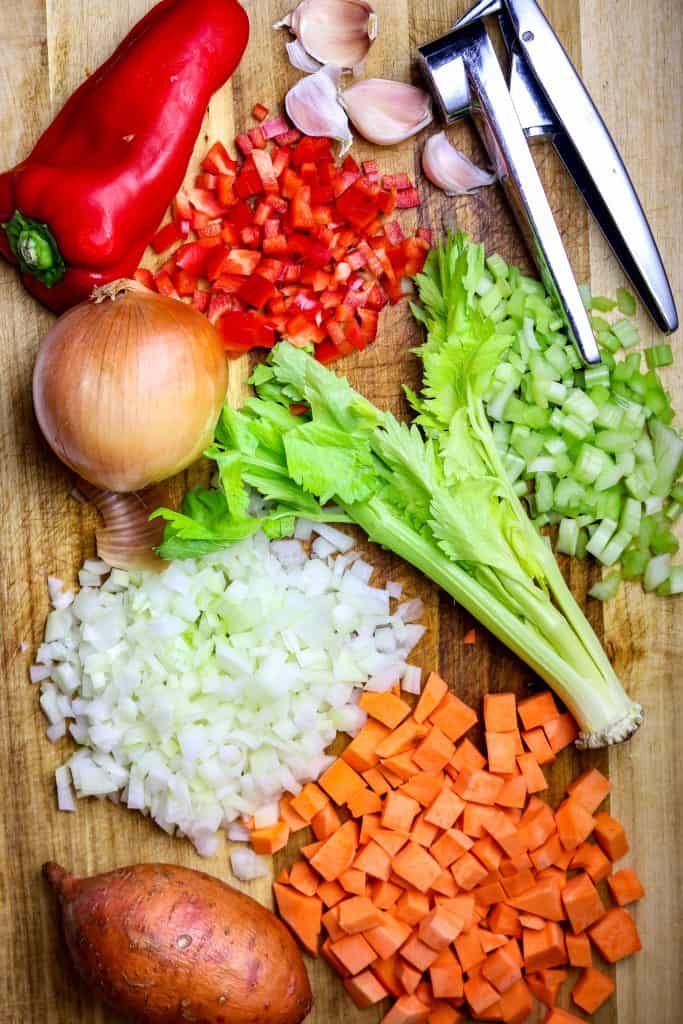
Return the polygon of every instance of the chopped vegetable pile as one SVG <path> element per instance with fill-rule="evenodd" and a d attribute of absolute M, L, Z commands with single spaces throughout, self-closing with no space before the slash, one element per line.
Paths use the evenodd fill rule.
<path fill-rule="evenodd" d="M 678 481 L 683 453 L 683 440 L 671 424 L 675 415 L 656 369 L 672 362 L 671 346 L 663 343 L 645 350 L 645 369 L 641 352 L 627 352 L 641 340 L 636 329 L 624 316 L 635 313 L 635 300 L 621 288 L 618 292 L 618 310 L 622 317 L 612 324 L 598 314 L 616 309 L 617 302 L 584 292 L 602 354 L 602 365 L 584 369 L 556 309 L 539 282 L 526 277 L 495 254 L 489 258 L 472 297 L 472 304 L 513 337 L 484 396 L 496 443 L 515 491 L 527 500 L 536 525 L 559 524 L 555 547 L 557 551 L 582 558 L 588 553 L 605 566 L 621 565 L 589 592 L 603 601 L 616 595 L 621 579 L 641 579 L 645 590 L 665 595 L 683 593 L 683 567 L 670 565 L 679 545 L 672 527 L 683 509 L 683 486 Z"/>
<path fill-rule="evenodd" d="M 636 925 L 625 905 L 644 897 L 643 887 L 631 868 L 612 873 L 612 864 L 630 849 L 622 825 L 598 807 L 610 792 L 610 782 L 596 769 L 587 769 L 568 787 L 567 796 L 555 812 L 535 794 L 548 788 L 542 769 L 577 733 L 572 718 L 560 713 L 549 691 L 517 703 L 512 692 L 484 696 L 486 758 L 465 735 L 477 721 L 476 712 L 458 699 L 439 676 L 432 673 L 414 710 L 395 693 L 362 695 L 361 702 L 370 719 L 342 755 L 287 813 L 292 830 L 312 823 L 316 841 L 301 848 L 303 858 L 279 874 L 273 888 L 280 913 L 311 956 L 320 952 L 343 978 L 346 990 L 360 1009 L 391 996 L 394 1001 L 381 1024 L 456 1024 L 467 1017 L 521 1024 L 532 1013 L 534 996 L 548 1007 L 545 1024 L 577 1024 L 581 1019 L 554 1006 L 570 966 L 582 969 L 570 992 L 574 1005 L 592 1015 L 614 992 L 614 981 L 593 964 L 593 951 L 610 964 L 642 949 Z M 608 910 L 596 885 L 606 880 L 615 905 Z"/>
<path fill-rule="evenodd" d="M 333 498 L 369 536 L 423 571 L 520 656 L 554 688 L 581 724 L 581 745 L 598 746 L 627 738 L 642 720 L 641 707 L 627 697 L 600 644 L 567 587 L 548 546 L 535 530 L 511 485 L 487 419 L 483 397 L 488 392 L 501 357 L 514 339 L 507 326 L 489 319 L 473 297 L 485 274 L 484 251 L 460 234 L 432 252 L 418 283 L 424 307 L 418 314 L 428 327 L 428 340 L 418 352 L 425 368 L 422 398 L 409 393 L 421 426 L 408 427 L 380 410 L 300 349 L 280 344 L 268 364 L 257 368 L 253 379 L 259 398 L 246 401 L 243 411 L 224 410 L 212 454 L 231 468 L 220 476 L 230 511 L 202 518 L 170 512 L 162 553 L 191 556 L 199 545 L 218 548 L 226 543 L 226 532 L 249 529 L 248 489 L 254 487 L 270 504 L 265 523 L 298 515 L 325 518 L 324 503 Z M 311 498 L 317 499 L 315 516 L 310 513 Z"/>
<path fill-rule="evenodd" d="M 194 188 L 176 197 L 172 221 L 160 229 L 151 245 L 158 254 L 177 245 L 156 274 L 140 269 L 136 276 L 143 284 L 166 295 L 190 301 L 219 328 L 228 354 L 236 357 L 254 348 L 271 348 L 280 337 L 299 347 L 314 346 L 317 359 L 326 363 L 363 348 L 376 339 L 379 313 L 388 302 L 397 302 L 410 291 L 409 279 L 423 267 L 432 235 L 425 228 L 407 239 L 397 221 L 384 219 L 398 209 L 419 206 L 418 193 L 406 174 L 380 174 L 374 161 L 366 161 L 360 168 L 350 155 L 337 166 L 330 139 L 304 137 L 281 118 L 273 118 L 235 139 L 243 160 L 238 166 L 220 142 L 213 146 L 205 158 Z"/>
<path fill-rule="evenodd" d="M 270 542 L 260 533 L 217 555 L 169 565 L 163 573 L 111 571 L 102 561 L 88 561 L 80 574 L 81 589 L 76 595 L 50 580 L 53 607 L 30 678 L 42 684 L 40 704 L 51 724 L 47 736 L 57 742 L 68 731 L 81 747 L 56 774 L 60 809 L 75 810 L 71 780 L 79 797 L 118 794 L 127 807 L 147 813 L 166 831 L 185 833 L 204 856 L 216 852 L 220 827 L 239 838 L 239 819 L 246 815 L 252 824 L 267 830 L 279 820 L 278 800 L 284 791 L 299 795 L 304 782 L 316 778 L 331 761 L 324 751 L 340 730 L 355 736 L 367 715 L 358 705 L 360 690 L 385 691 L 400 680 L 413 692 L 419 689 L 420 670 L 405 661 L 426 628 L 414 621 L 423 613 L 420 600 L 399 602 L 402 587 L 391 583 L 382 589 L 369 585 L 372 567 L 352 551 L 353 540 L 332 527 L 320 524 L 308 555 L 302 540 L 312 539 L 313 523 L 299 522 L 296 539 Z M 289 831 L 281 828 L 269 852 L 287 842 Z"/>

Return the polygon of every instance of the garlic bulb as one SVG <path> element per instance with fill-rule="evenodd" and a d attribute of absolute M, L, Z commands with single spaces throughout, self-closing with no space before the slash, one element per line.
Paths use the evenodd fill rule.
<path fill-rule="evenodd" d="M 425 91 L 410 84 L 383 79 L 370 78 L 356 83 L 342 93 L 341 102 L 355 128 L 367 140 L 379 145 L 392 145 L 403 141 L 418 132 L 432 121 L 431 99 Z"/>
<path fill-rule="evenodd" d="M 496 180 L 495 175 L 485 172 L 454 147 L 447 138 L 445 132 L 441 131 L 427 140 L 422 155 L 422 165 L 424 173 L 431 182 L 450 196 L 467 194 L 481 187 L 493 184 Z"/>
<path fill-rule="evenodd" d="M 320 64 L 333 64 L 345 70 L 350 70 L 362 64 L 377 34 L 377 17 L 371 4 L 364 0 L 301 0 L 295 10 L 281 21 L 275 24 L 275 28 L 288 27 L 311 57 Z M 300 67 L 292 58 L 298 56 L 297 52 L 288 51 L 295 66 Z"/>
<path fill-rule="evenodd" d="M 290 119 L 298 129 L 308 136 L 324 136 L 342 142 L 341 156 L 351 147 L 352 139 L 347 116 L 338 99 L 338 89 L 341 73 L 340 68 L 332 65 L 326 65 L 318 71 L 299 80 L 288 92 L 285 99 L 285 108 Z"/>

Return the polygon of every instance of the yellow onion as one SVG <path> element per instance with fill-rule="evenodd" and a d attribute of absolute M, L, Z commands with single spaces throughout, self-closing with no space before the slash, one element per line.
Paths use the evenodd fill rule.
<path fill-rule="evenodd" d="M 183 470 L 198 458 L 210 442 L 226 394 L 228 375 L 224 350 L 218 333 L 206 318 L 188 305 L 149 291 L 135 281 L 121 280 L 98 290 L 90 300 L 71 309 L 57 321 L 41 344 L 33 376 L 33 402 L 41 431 L 57 456 L 88 482 L 107 491 L 128 492 L 141 490 Z"/>

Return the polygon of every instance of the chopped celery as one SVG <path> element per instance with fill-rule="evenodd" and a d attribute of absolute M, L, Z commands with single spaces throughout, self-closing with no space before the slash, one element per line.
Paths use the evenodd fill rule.
<path fill-rule="evenodd" d="M 565 554 L 572 556 L 576 555 L 577 545 L 579 534 L 579 528 L 577 519 L 561 518 L 559 527 L 556 545 L 556 550 Z"/>
<path fill-rule="evenodd" d="M 636 301 L 634 296 L 627 290 L 619 286 L 616 290 L 616 296 L 618 309 L 624 316 L 631 317 L 636 314 Z"/>
<path fill-rule="evenodd" d="M 662 596 L 670 596 L 683 593 L 683 566 L 672 566 L 668 578 L 657 587 L 657 593 Z"/>
<path fill-rule="evenodd" d="M 596 558 L 600 556 L 617 529 L 618 523 L 614 520 L 605 517 L 593 534 L 590 541 L 587 545 L 586 550 Z"/>
<path fill-rule="evenodd" d="M 622 555 L 633 539 L 633 535 L 625 530 L 619 530 L 614 535 L 607 545 L 603 549 L 601 553 L 597 556 L 599 561 L 606 566 L 610 566 L 620 559 Z"/>
<path fill-rule="evenodd" d="M 611 325 L 611 331 L 618 339 L 623 348 L 628 348 L 640 342 L 640 336 L 634 325 L 629 320 L 621 320 Z"/>
<path fill-rule="evenodd" d="M 574 472 L 576 479 L 583 484 L 592 484 L 597 478 L 604 467 L 605 457 L 601 451 L 589 444 L 583 444 L 580 449 L 575 465 Z"/>
<path fill-rule="evenodd" d="M 638 534 L 640 526 L 642 511 L 642 507 L 640 502 L 631 497 L 627 497 L 624 502 L 619 525 L 620 530 L 628 532 L 633 536 Z"/>
<path fill-rule="evenodd" d="M 647 564 L 643 579 L 643 586 L 646 592 L 650 592 L 655 590 L 666 581 L 669 576 L 671 565 L 671 558 L 670 554 L 661 554 L 651 558 Z"/>
<path fill-rule="evenodd" d="M 645 354 L 646 362 L 649 369 L 654 369 L 660 367 L 671 365 L 673 362 L 673 354 L 670 344 L 660 344 L 646 349 Z"/>
<path fill-rule="evenodd" d="M 623 578 L 629 580 L 642 578 L 648 562 L 648 556 L 647 552 L 639 549 L 633 549 L 625 552 L 621 561 L 621 572 Z"/>
<path fill-rule="evenodd" d="M 621 581 L 620 573 L 615 571 L 611 573 L 603 580 L 595 584 L 588 592 L 589 596 L 602 601 L 607 601 L 613 599 L 617 594 Z"/>

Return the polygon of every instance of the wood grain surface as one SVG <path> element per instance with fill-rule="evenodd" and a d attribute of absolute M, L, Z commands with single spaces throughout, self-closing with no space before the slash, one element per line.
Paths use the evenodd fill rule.
<path fill-rule="evenodd" d="M 73 977 L 60 943 L 53 903 L 39 874 L 43 861 L 55 858 L 79 873 L 95 873 L 131 862 L 160 860 L 197 867 L 231 881 L 226 851 L 207 862 L 196 856 L 188 842 L 171 839 L 140 816 L 103 801 L 83 801 L 74 815 L 57 813 L 52 774 L 68 753 L 66 740 L 54 748 L 44 738 L 45 723 L 26 673 L 47 613 L 46 573 L 72 579 L 82 560 L 93 552 L 94 515 L 70 499 L 71 480 L 40 439 L 31 410 L 30 379 L 37 346 L 52 320 L 21 288 L 13 270 L 2 264 L 0 271 L 0 571 L 2 578 L 2 703 L 0 713 L 0 949 L 0 1024 L 122 1024 L 121 1019 L 96 1004 Z M 683 769 L 680 685 L 683 650 L 681 603 L 646 597 L 634 586 L 604 611 L 592 601 L 585 605 L 627 688 L 645 706 L 645 725 L 628 745 L 593 755 L 563 754 L 552 768 L 554 797 L 579 767 L 592 763 L 609 772 L 613 783 L 612 810 L 626 825 L 633 846 L 629 859 L 644 880 L 649 898 L 634 910 L 646 951 L 616 968 L 617 994 L 594 1018 L 597 1024 L 678 1024 L 682 1021 L 683 875 L 680 856 Z M 679 301 L 683 295 L 682 113 L 680 68 L 683 57 L 680 0 L 546 0 L 545 8 L 588 83 L 624 155 L 654 228 Z M 5 167 L 22 158 L 76 85 L 151 6 L 147 0 L 0 0 L 0 164 Z M 425 667 L 439 667 L 457 693 L 476 703 L 486 690 L 524 689 L 530 673 L 481 629 L 476 648 L 464 647 L 461 639 L 472 623 L 450 600 L 397 561 L 373 549 L 371 556 L 383 574 L 400 577 L 426 600 L 429 631 L 418 653 Z M 270 26 L 293 5 L 284 0 L 246 0 L 253 30 L 247 54 L 232 82 L 213 99 L 197 151 L 215 138 L 228 140 L 249 124 L 249 110 L 258 99 L 275 109 L 297 74 L 284 60 L 284 37 Z M 405 79 L 414 74 L 415 46 L 444 32 L 467 5 L 461 0 L 376 0 L 381 33 L 369 56 L 367 74 Z M 579 280 L 591 278 L 596 292 L 611 292 L 622 280 L 616 263 L 549 149 L 536 148 L 538 163 Z M 378 344 L 342 367 L 354 384 L 377 403 L 405 414 L 399 384 L 416 379 L 416 365 L 408 350 L 418 337 L 404 306 L 384 316 Z M 437 229 L 459 224 L 510 259 L 527 260 L 518 235 L 497 188 L 451 202 L 422 181 L 423 207 L 411 218 Z M 378 1021 L 379 1010 L 357 1011 L 325 963 L 308 961 L 316 999 L 309 1023 Z M 358 143 L 357 154 L 376 157 L 382 169 L 418 172 L 419 140 L 378 153 Z M 238 403 L 248 370 L 246 361 L 231 364 L 230 396 Z M 448 130 L 461 149 L 482 156 L 467 124 Z M 583 567 L 566 567 L 573 590 L 583 601 L 587 583 Z M 241 887 L 270 906 L 270 883 L 265 880 Z M 683 382 L 670 370 L 667 381 L 683 409 Z M 292 848 L 278 857 L 276 867 L 292 860 Z M 645 337 L 655 337 L 651 326 L 642 320 Z"/>

